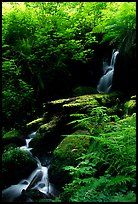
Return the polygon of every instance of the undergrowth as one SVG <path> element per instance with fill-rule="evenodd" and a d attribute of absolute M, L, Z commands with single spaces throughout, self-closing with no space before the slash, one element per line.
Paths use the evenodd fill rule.
<path fill-rule="evenodd" d="M 102 107 L 94 109 L 90 116 L 82 115 L 75 115 L 78 117 L 82 117 L 70 123 L 74 123 L 76 127 L 80 128 L 80 127 L 88 129 L 91 134 L 92 140 L 89 150 L 87 153 L 78 158 L 79 164 L 76 166 L 67 166 L 63 168 L 68 171 L 72 175 L 73 179 L 70 183 L 66 184 L 63 188 L 63 193 L 60 194 L 60 202 L 136 202 L 136 114 L 133 115 L 120 120 L 117 116 L 108 116 L 106 109 L 107 108 Z M 101 126 L 97 129 L 98 125 Z"/>

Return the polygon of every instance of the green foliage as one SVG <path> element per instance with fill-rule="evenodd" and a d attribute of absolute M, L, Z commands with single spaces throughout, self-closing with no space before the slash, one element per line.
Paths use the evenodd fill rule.
<path fill-rule="evenodd" d="M 32 104 L 33 105 L 33 100 L 31 98 L 33 97 L 33 88 L 24 81 L 21 78 L 21 71 L 19 66 L 18 68 L 14 60 L 4 60 L 2 64 L 2 70 L 3 68 L 2 75 L 2 109 L 4 120 L 4 122 L 11 120 L 15 121 L 14 120 L 15 117 L 18 116 L 22 115 L 22 111 L 25 107 L 26 108 L 26 112 L 31 105 Z M 32 100 L 32 102 L 30 102 L 31 100 Z"/>
<path fill-rule="evenodd" d="M 45 90 L 46 95 L 66 94 L 70 89 L 70 85 L 72 77 L 72 73 L 76 72 L 77 68 L 75 66 L 71 72 L 68 61 L 87 63 L 90 58 L 94 63 L 95 57 L 95 50 L 100 42 L 98 36 L 104 36 L 103 41 L 106 39 L 112 43 L 116 43 L 116 46 L 126 46 L 125 51 L 135 47 L 135 18 L 136 14 L 135 7 L 135 2 L 70 2 L 72 3 L 64 2 L 2 2 L 2 46 L 3 68 L 8 66 L 9 67 L 13 64 L 13 60 L 17 67 L 16 77 L 21 80 L 18 85 L 25 88 L 19 93 L 17 91 L 13 92 L 14 81 L 11 80 L 9 91 L 4 93 L 4 97 L 11 98 L 12 96 L 8 97 L 12 91 L 13 93 L 13 101 L 15 101 L 16 95 L 23 93 L 28 93 L 29 84 L 33 85 L 36 95 Z M 11 115 L 11 111 L 5 111 L 6 116 Z M 10 68 L 10 75 L 15 72 Z M 8 103 L 6 107 L 10 107 Z M 7 100 L 3 102 L 6 104 Z"/>
<path fill-rule="evenodd" d="M 136 194 L 133 192 L 131 191 L 126 194 L 128 195 L 119 194 L 115 196 L 113 196 L 113 198 L 109 201 L 112 202 L 136 202 Z"/>
<path fill-rule="evenodd" d="M 132 100 L 132 99 L 128 101 L 124 104 L 124 112 L 128 115 L 130 115 L 136 112 L 136 100 Z"/>
<path fill-rule="evenodd" d="M 111 120 L 115 119 L 113 120 L 117 121 L 119 119 L 118 116 L 113 115 L 111 116 L 108 115 L 108 109 L 106 107 L 102 106 L 98 107 L 92 108 L 92 111 L 88 114 L 71 114 L 71 116 L 79 118 L 79 119 L 73 121 L 68 124 L 76 124 L 75 127 L 76 128 L 83 128 L 87 129 L 90 133 L 92 135 L 97 135 L 103 132 L 111 130 L 112 126 Z"/>
<path fill-rule="evenodd" d="M 104 36 L 102 42 L 107 41 L 108 41 L 112 44 L 118 43 L 119 46 L 122 52 L 126 53 L 130 52 L 130 49 L 134 46 L 135 48 L 136 44 L 136 18 L 136 2 L 117 2 L 111 3 L 113 2 L 108 2 L 106 7 L 102 12 L 102 16 L 100 24 L 95 27 L 95 32 L 103 32 L 104 34 Z"/>
<path fill-rule="evenodd" d="M 70 172 L 73 177 L 73 181 L 65 185 L 63 193 L 61 195 L 61 200 L 64 202 L 107 202 L 124 201 L 129 202 L 131 201 L 136 202 L 136 197 L 135 193 L 136 189 L 136 116 L 134 113 L 131 117 L 127 117 L 121 120 L 116 121 L 115 125 L 114 131 L 110 130 L 109 132 L 102 133 L 97 136 L 91 136 L 93 139 L 90 148 L 89 152 L 84 154 L 80 157 L 78 159 L 79 162 L 77 166 L 66 166 L 64 169 Z"/>

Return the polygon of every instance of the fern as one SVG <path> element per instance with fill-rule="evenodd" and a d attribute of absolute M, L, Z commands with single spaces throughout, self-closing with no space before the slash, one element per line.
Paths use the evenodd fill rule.
<path fill-rule="evenodd" d="M 130 117 L 128 117 L 114 123 L 110 122 L 111 121 L 107 119 L 109 127 L 113 128 L 108 128 L 109 132 L 106 132 L 106 127 L 104 132 L 99 133 L 101 134 L 89 136 L 93 138 L 92 143 L 88 152 L 77 159 L 79 161 L 78 165 L 74 167 L 70 166 L 65 167 L 65 170 L 69 171 L 73 178 L 72 182 L 64 186 L 63 200 L 71 202 L 108 202 L 118 200 L 122 200 L 126 201 L 127 198 L 134 201 L 136 196 L 134 192 L 136 188 L 136 125 L 136 115 L 134 114 Z M 111 119 L 104 113 L 98 115 Z M 100 112 L 98 109 L 98 113 Z M 114 131 L 111 130 L 114 129 Z"/>
<path fill-rule="evenodd" d="M 84 129 L 88 130 L 91 135 L 96 135 L 100 133 L 105 131 L 107 128 L 108 127 L 110 130 L 111 126 L 106 126 L 109 125 L 108 124 L 114 116 L 109 116 L 107 113 L 107 108 L 103 106 L 99 107 L 97 107 L 93 108 L 89 115 L 85 114 L 72 114 L 69 116 L 74 117 L 80 118 L 75 120 L 74 120 L 67 124 L 74 124 L 74 128 Z"/>

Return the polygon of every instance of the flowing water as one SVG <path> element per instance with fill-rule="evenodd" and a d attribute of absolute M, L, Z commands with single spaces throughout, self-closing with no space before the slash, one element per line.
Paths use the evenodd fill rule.
<path fill-rule="evenodd" d="M 31 174 L 27 179 L 22 179 L 19 183 L 15 185 L 11 185 L 11 186 L 7 188 L 2 191 L 2 201 L 5 202 L 14 202 L 15 199 L 20 196 L 23 190 L 32 189 L 36 189 L 42 193 L 48 196 L 48 195 L 52 195 L 54 197 L 56 196 L 58 192 L 57 191 L 53 184 L 50 183 L 48 177 L 48 171 L 49 165 L 47 166 L 42 166 L 40 160 L 36 157 L 34 157 L 37 162 L 37 167 Z M 34 132 L 28 136 L 29 138 L 30 139 L 26 139 L 26 145 L 24 146 L 18 147 L 21 149 L 27 151 L 29 151 L 32 156 L 32 153 L 30 151 L 32 148 L 28 147 L 30 142 L 36 134 L 36 132 Z"/>
<path fill-rule="evenodd" d="M 116 60 L 116 58 L 119 53 L 118 49 L 116 52 L 115 48 L 112 53 L 112 55 L 110 65 L 107 64 L 107 62 L 103 62 L 103 76 L 101 77 L 97 86 L 97 91 L 100 93 L 105 93 L 103 92 L 107 93 L 111 91 L 113 76 L 114 72 L 114 68 Z"/>

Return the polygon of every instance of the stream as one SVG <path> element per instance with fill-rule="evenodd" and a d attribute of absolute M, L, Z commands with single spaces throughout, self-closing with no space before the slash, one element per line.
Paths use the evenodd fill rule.
<path fill-rule="evenodd" d="M 50 165 L 50 161 L 51 159 L 50 157 L 46 157 L 45 159 L 46 161 L 46 165 L 42 165 L 40 161 L 37 157 L 34 157 L 34 158 L 37 162 L 37 167 L 31 174 L 28 178 L 22 179 L 19 183 L 15 185 L 11 185 L 11 186 L 7 188 L 2 191 L 2 202 L 14 202 L 20 195 L 21 197 L 22 192 L 31 189 L 35 189 L 43 194 L 46 198 L 50 197 L 55 198 L 58 194 L 58 192 L 54 185 L 49 182 L 48 175 L 48 169 Z M 28 147 L 30 142 L 36 134 L 36 132 L 32 132 L 34 133 L 29 134 L 27 138 L 26 140 L 25 138 L 26 144 L 26 145 L 19 147 L 17 147 L 25 151 L 29 151 L 30 152 L 30 156 L 33 156 L 31 152 L 32 148 Z M 28 197 L 26 201 L 27 202 L 35 202 L 30 198 Z"/>

